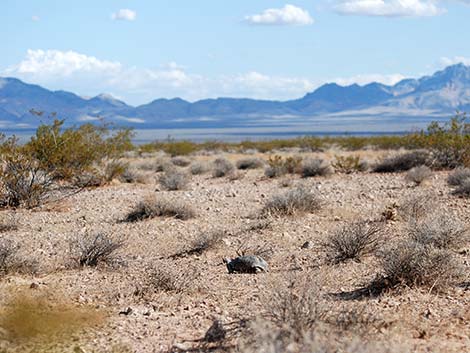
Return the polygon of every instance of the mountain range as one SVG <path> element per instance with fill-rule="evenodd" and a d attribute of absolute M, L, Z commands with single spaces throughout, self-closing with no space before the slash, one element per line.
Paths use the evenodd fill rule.
<path fill-rule="evenodd" d="M 374 82 L 363 86 L 355 84 L 347 86 L 341 86 L 335 83 L 328 83 L 298 99 L 286 101 L 277 101 L 231 98 L 204 99 L 192 103 L 179 98 L 169 99 L 158 99 L 146 104 L 134 107 L 105 93 L 92 98 L 84 98 L 70 92 L 62 91 L 51 91 L 37 85 L 29 84 L 15 78 L 0 78 L 0 126 L 4 129 L 26 129 L 36 127 L 39 123 L 38 117 L 30 113 L 31 109 L 48 113 L 55 112 L 70 125 L 96 121 L 102 118 L 115 122 L 122 126 L 128 126 L 140 129 L 155 128 L 192 128 L 251 127 L 276 126 L 295 121 L 314 121 L 316 117 L 382 117 L 401 119 L 409 117 L 449 117 L 457 111 L 470 111 L 470 67 L 463 64 L 455 64 L 433 74 L 416 79 L 405 79 L 394 85 L 386 85 Z"/>

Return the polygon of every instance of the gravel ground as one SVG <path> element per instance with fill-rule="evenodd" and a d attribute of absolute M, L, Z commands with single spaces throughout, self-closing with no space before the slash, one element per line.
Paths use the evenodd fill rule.
<path fill-rule="evenodd" d="M 449 172 L 436 172 L 426 184 L 416 187 L 405 181 L 404 174 L 334 174 L 328 177 L 300 178 L 296 176 L 269 179 L 259 170 L 242 171 L 237 180 L 226 177 L 213 179 L 210 174 L 194 176 L 184 191 L 160 191 L 156 174 L 149 172 L 148 184 L 123 184 L 116 182 L 109 186 L 86 190 L 56 204 L 50 204 L 39 210 L 7 210 L 2 212 L 3 217 L 14 217 L 19 228 L 2 234 L 20 244 L 19 256 L 38 263 L 38 272 L 34 275 L 9 274 L 0 280 L 0 304 L 6 309 L 18 293 L 64 301 L 77 307 L 88 308 L 104 313 L 105 319 L 97 325 L 72 333 L 71 342 L 61 345 L 63 352 L 111 352 L 114 346 L 127 347 L 129 352 L 153 352 L 176 351 L 176 347 L 188 350 L 197 346 L 196 340 L 202 338 L 216 317 L 226 322 L 266 315 L 270 296 L 276 289 L 287 285 L 292 278 L 306 277 L 324 293 L 338 293 L 356 290 L 370 281 L 381 271 L 375 256 L 336 265 L 327 264 L 321 244 L 327 235 L 348 222 L 360 220 L 379 220 L 388 206 L 402 204 L 409 198 L 419 194 L 429 195 L 436 202 L 430 213 L 438 208 L 450 216 L 454 215 L 466 225 L 470 224 L 469 199 L 455 197 L 445 182 Z M 450 288 L 441 293 L 430 292 L 426 289 L 403 289 L 377 297 L 351 301 L 328 299 L 336 307 L 360 307 L 377 317 L 378 323 L 364 334 L 346 331 L 344 337 L 353 337 L 361 343 L 376 343 L 392 352 L 470 352 L 470 293 L 465 286 Z M 271 196 L 291 189 L 300 184 L 321 197 L 323 205 L 319 211 L 286 217 L 259 218 L 260 210 Z M 117 252 L 117 260 L 110 264 L 81 268 L 72 267 L 74 254 L 70 243 L 84 235 L 103 233 L 124 244 Z M 121 222 L 140 201 L 153 197 L 171 202 L 183 202 L 195 209 L 196 217 L 188 220 L 158 217 L 133 223 Z M 258 248 L 268 249 L 270 272 L 256 275 L 228 274 L 221 258 L 236 256 L 237 251 L 253 251 Z M 191 244 L 203 234 L 221 234 L 221 241 L 202 254 L 171 256 L 191 249 Z M 387 243 L 401 237 L 406 223 L 399 217 L 385 223 L 383 242 Z M 18 342 L 10 338 L 6 329 L 0 332 L 0 347 L 6 351 L 35 351 L 29 342 Z M 176 283 L 174 291 L 163 291 L 148 284 L 155 272 L 170 274 Z M 468 252 L 461 252 L 459 258 L 468 273 L 469 259 Z M 291 186 L 283 187 L 281 180 L 292 179 Z M 377 158 L 379 153 L 365 152 L 369 158 Z M 234 161 L 242 156 L 229 155 Z M 310 245 L 303 250 L 302 245 L 308 241 Z M 329 152 L 322 156 L 328 158 L 333 153 Z M 197 157 L 208 160 L 215 157 Z"/>

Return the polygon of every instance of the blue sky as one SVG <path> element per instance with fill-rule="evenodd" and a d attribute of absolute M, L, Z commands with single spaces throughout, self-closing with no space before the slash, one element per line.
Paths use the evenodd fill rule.
<path fill-rule="evenodd" d="M 336 81 L 341 84 L 366 83 L 375 80 L 391 84 L 404 77 L 415 77 L 431 73 L 447 65 L 462 61 L 470 65 L 470 49 L 466 34 L 470 33 L 470 1 L 404 0 L 304 0 L 292 1 L 240 0 L 208 1 L 114 0 L 74 1 L 52 0 L 3 0 L 0 15 L 0 38 L 4 47 L 0 56 L 0 76 L 12 76 L 53 89 L 70 90 L 87 97 L 106 92 L 133 104 L 147 103 L 154 98 L 179 96 L 189 100 L 222 96 L 285 99 L 299 97 L 326 82 Z"/>

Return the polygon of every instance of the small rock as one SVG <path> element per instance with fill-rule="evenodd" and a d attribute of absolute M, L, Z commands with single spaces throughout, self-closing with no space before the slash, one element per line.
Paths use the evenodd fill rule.
<path fill-rule="evenodd" d="M 127 307 L 127 308 L 119 312 L 119 315 L 126 315 L 126 316 L 132 313 L 133 311 L 131 307 Z"/>
<path fill-rule="evenodd" d="M 303 249 L 311 249 L 313 246 L 311 242 L 310 241 L 306 241 L 301 247 Z"/>

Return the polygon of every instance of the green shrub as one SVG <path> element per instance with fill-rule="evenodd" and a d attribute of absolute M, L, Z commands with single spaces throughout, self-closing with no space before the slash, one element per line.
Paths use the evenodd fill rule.
<path fill-rule="evenodd" d="M 130 130 L 119 130 L 111 131 L 107 125 L 97 126 L 90 124 L 83 125 L 78 128 L 63 128 L 64 120 L 56 120 L 51 125 L 41 124 L 35 134 L 31 139 L 24 147 L 24 152 L 39 163 L 39 168 L 52 175 L 57 179 L 71 180 L 75 176 L 92 170 L 94 164 L 101 162 L 104 159 L 113 159 L 119 157 L 123 152 L 132 148 L 131 139 L 132 134 Z"/>
<path fill-rule="evenodd" d="M 270 157 L 267 162 L 268 162 L 268 166 L 265 171 L 265 176 L 272 178 L 281 176 L 287 174 L 293 174 L 299 172 L 301 167 L 302 159 L 299 157 L 287 157 L 283 158 L 282 156 L 276 155 Z"/>
<path fill-rule="evenodd" d="M 350 174 L 355 172 L 359 172 L 367 170 L 367 163 L 361 161 L 360 156 L 339 156 L 335 156 L 335 160 L 332 164 L 332 166 L 337 172 L 341 173 Z"/>

